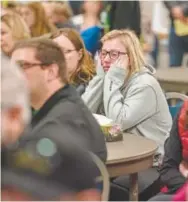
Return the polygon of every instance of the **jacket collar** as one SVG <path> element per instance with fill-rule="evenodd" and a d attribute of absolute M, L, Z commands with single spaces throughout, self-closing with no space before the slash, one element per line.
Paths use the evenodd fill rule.
<path fill-rule="evenodd" d="M 54 106 L 55 105 L 61 100 L 69 97 L 74 94 L 74 90 L 71 86 L 67 84 L 68 85 L 66 85 L 62 88 L 55 92 L 44 104 L 41 108 L 36 114 L 37 115 L 34 115 L 31 122 L 31 126 L 32 128 L 42 120 Z"/>

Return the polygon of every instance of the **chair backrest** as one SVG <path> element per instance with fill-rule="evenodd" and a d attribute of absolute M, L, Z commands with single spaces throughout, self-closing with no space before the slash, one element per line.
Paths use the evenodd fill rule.
<path fill-rule="evenodd" d="M 167 103 L 169 103 L 169 109 L 173 119 L 174 119 L 174 118 L 180 109 L 182 105 L 183 101 L 186 101 L 184 100 L 188 99 L 188 96 L 185 95 L 180 93 L 174 92 L 168 92 L 167 94 L 166 92 L 166 97 L 167 101 L 172 101 Z"/>
<path fill-rule="evenodd" d="M 102 185 L 102 201 L 108 201 L 110 187 L 110 183 L 109 176 L 107 169 L 105 165 L 95 154 L 91 153 L 92 158 L 93 160 L 96 164 L 100 172 L 101 176 L 99 176 L 96 180 L 96 182 L 97 184 L 102 183 L 103 187 Z"/>
<path fill-rule="evenodd" d="M 166 98 L 167 100 L 172 99 L 174 99 L 179 100 L 177 99 L 184 101 L 187 99 L 188 99 L 188 96 L 185 95 L 181 93 L 175 92 L 167 92 L 166 94 Z"/>

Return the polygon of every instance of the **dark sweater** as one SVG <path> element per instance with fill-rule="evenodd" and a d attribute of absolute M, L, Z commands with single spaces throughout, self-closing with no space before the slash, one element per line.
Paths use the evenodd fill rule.
<path fill-rule="evenodd" d="M 53 94 L 32 119 L 31 128 L 28 134 L 31 134 L 24 137 L 23 140 L 29 140 L 32 135 L 38 135 L 43 134 L 47 127 L 55 136 L 57 131 L 62 131 L 63 135 L 62 137 L 68 136 L 70 135 L 79 139 L 81 145 L 86 149 L 93 152 L 98 156 L 104 161 L 106 161 L 107 155 L 106 145 L 105 143 L 104 136 L 99 125 L 91 113 L 85 105 L 78 94 L 75 88 L 67 84 L 66 86 L 57 91 L 54 95 Z"/>
<path fill-rule="evenodd" d="M 109 14 L 111 26 L 110 27 L 111 30 L 116 29 L 124 29 L 128 28 L 132 30 L 136 33 L 138 37 L 140 37 L 141 31 L 141 20 L 140 5 L 139 1 L 110 1 L 111 7 L 110 14 Z"/>

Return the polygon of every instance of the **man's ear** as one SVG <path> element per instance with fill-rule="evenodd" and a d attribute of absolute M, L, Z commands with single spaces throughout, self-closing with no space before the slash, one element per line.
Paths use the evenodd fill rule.
<path fill-rule="evenodd" d="M 54 80 L 55 79 L 59 77 L 59 68 L 57 64 L 51 64 L 50 66 L 46 68 L 47 72 L 48 76 L 47 74 L 47 79 L 49 82 Z"/>

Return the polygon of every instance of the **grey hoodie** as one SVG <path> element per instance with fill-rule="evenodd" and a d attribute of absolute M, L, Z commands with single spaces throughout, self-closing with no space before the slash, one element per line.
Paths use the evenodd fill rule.
<path fill-rule="evenodd" d="M 113 67 L 105 74 L 100 70 L 98 74 L 91 81 L 86 89 L 85 93 L 81 96 L 86 104 L 93 113 L 103 113 L 107 117 L 111 119 L 116 123 L 119 123 L 124 131 L 127 132 L 138 135 L 140 135 L 153 140 L 158 144 L 158 152 L 163 155 L 164 153 L 164 143 L 169 134 L 172 125 L 172 121 L 167 102 L 164 94 L 158 82 L 154 76 L 155 70 L 151 67 L 143 67 L 140 72 L 134 74 L 125 81 L 127 74 L 126 69 L 118 67 Z"/>

